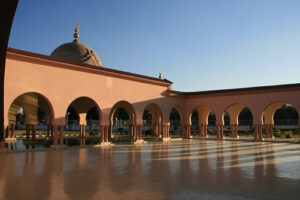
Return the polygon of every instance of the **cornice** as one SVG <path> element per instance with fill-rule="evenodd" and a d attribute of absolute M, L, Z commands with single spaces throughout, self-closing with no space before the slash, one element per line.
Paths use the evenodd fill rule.
<path fill-rule="evenodd" d="M 172 90 L 168 90 L 168 96 L 173 97 L 189 98 L 208 97 L 229 96 L 237 95 L 262 94 L 278 92 L 295 91 L 299 91 L 300 89 L 300 83 L 295 83 L 293 84 L 274 85 L 268 86 L 260 86 L 256 87 L 240 88 L 231 89 L 217 90 L 206 91 L 186 92 L 176 91 Z"/>
<path fill-rule="evenodd" d="M 67 61 L 63 59 L 53 57 L 35 53 L 25 51 L 12 48 L 7 48 L 7 54 L 6 58 L 16 60 L 33 63 L 45 65 L 52 67 L 65 68 L 71 70 L 103 75 L 113 77 L 129 80 L 141 82 L 156 85 L 167 87 L 171 86 L 172 82 L 166 79 L 161 79 L 142 75 L 118 70 L 111 69 L 103 67 L 99 67 L 83 63 L 79 63 L 71 61 Z"/>

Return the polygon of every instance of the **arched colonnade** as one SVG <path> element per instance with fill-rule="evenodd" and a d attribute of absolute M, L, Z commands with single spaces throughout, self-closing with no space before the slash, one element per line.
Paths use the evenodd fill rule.
<path fill-rule="evenodd" d="M 143 121 L 142 117 L 145 109 L 149 110 L 151 114 L 151 121 L 153 129 L 153 136 L 160 137 L 164 139 L 170 138 L 170 126 L 172 122 L 170 114 L 174 108 L 179 114 L 182 137 L 190 138 L 191 134 L 191 121 L 192 113 L 196 111 L 198 116 L 199 136 L 203 137 L 207 137 L 208 128 L 208 118 L 212 112 L 216 117 L 216 136 L 219 140 L 224 138 L 224 116 L 226 112 L 230 119 L 231 137 L 238 137 L 239 115 L 243 109 L 248 108 L 251 112 L 253 123 L 254 132 L 253 137 L 258 140 L 263 139 L 263 130 L 265 133 L 265 137 L 269 138 L 273 137 L 274 115 L 277 109 L 284 105 L 289 104 L 294 106 L 299 114 L 299 104 L 294 105 L 289 102 L 280 101 L 266 102 L 261 104 L 257 104 L 256 107 L 242 103 L 234 103 L 221 106 L 217 104 L 200 104 L 196 106 L 184 107 L 175 103 L 172 104 L 172 98 L 170 98 L 170 104 L 165 108 L 166 104 L 161 104 L 157 101 L 153 102 L 149 101 L 141 105 L 122 100 L 118 101 L 110 108 L 101 109 L 101 104 L 92 98 L 85 96 L 76 98 L 65 106 L 65 110 L 66 116 L 68 107 L 72 107 L 78 114 L 79 119 L 78 121 L 80 128 L 80 137 L 86 137 L 85 130 L 87 113 L 92 108 L 97 108 L 99 115 L 99 120 L 101 143 L 107 143 L 111 141 L 113 120 L 114 113 L 121 107 L 126 110 L 129 116 L 130 136 L 133 141 L 143 140 L 142 135 Z M 64 127 L 67 125 L 66 118 L 57 118 L 55 114 L 55 109 L 53 105 L 47 97 L 39 93 L 34 92 L 30 92 L 17 96 L 10 105 L 8 113 L 8 123 L 6 130 L 6 138 L 14 138 L 14 129 L 16 122 L 16 117 L 21 107 L 25 114 L 26 134 L 26 139 L 29 140 L 31 134 L 33 139 L 35 139 L 35 130 L 39 117 L 38 110 L 43 110 L 44 113 L 43 118 L 48 127 L 47 136 L 52 135 L 54 145 L 63 144 Z"/>

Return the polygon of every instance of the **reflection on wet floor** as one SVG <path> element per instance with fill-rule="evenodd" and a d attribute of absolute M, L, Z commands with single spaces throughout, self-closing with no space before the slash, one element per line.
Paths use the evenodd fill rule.
<path fill-rule="evenodd" d="M 12 142 L 7 142 L 5 145 L 6 149 L 9 151 L 27 150 L 36 149 L 44 149 L 48 148 L 53 144 L 53 140 L 51 139 L 38 139 L 33 142 L 34 141 L 27 141 L 24 139 L 17 139 L 16 141 Z M 79 137 L 75 137 L 73 138 L 64 138 L 63 143 L 67 146 L 79 146 L 83 147 L 87 145 L 92 145 L 101 143 L 100 142 L 100 138 L 98 137 L 86 137 L 81 138 Z"/>
<path fill-rule="evenodd" d="M 61 150 L 55 150 L 49 149 L 41 151 L 0 153 L 0 199 L 131 199 L 259 199 L 300 199 L 300 144 L 268 143 L 242 142 L 229 141 L 225 142 L 215 141 L 184 140 L 179 142 L 165 143 L 150 143 L 142 145 L 117 145 L 110 147 L 92 148 L 72 148 Z"/>

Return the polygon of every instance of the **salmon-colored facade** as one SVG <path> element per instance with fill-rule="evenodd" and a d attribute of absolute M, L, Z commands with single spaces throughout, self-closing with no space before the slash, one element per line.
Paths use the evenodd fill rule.
<path fill-rule="evenodd" d="M 113 113 L 120 107 L 125 108 L 129 114 L 131 127 L 131 135 L 136 142 L 142 140 L 143 113 L 146 107 L 151 112 L 154 135 L 159 135 L 163 138 L 169 138 L 170 112 L 174 108 L 180 113 L 183 137 L 190 137 L 191 114 L 196 108 L 199 118 L 200 135 L 205 137 L 207 133 L 208 115 L 212 111 L 216 114 L 217 137 L 223 139 L 224 112 L 228 112 L 232 129 L 232 136 L 237 138 L 238 115 L 245 106 L 251 110 L 253 116 L 254 134 L 255 139 L 262 139 L 262 129 L 266 130 L 266 137 L 272 137 L 273 115 L 278 108 L 285 104 L 292 104 L 299 114 L 300 108 L 300 84 L 296 84 L 250 88 L 201 92 L 180 92 L 172 90 L 172 82 L 164 79 L 149 77 L 85 64 L 9 48 L 7 52 L 5 78 L 4 111 L 5 117 L 4 126 L 12 128 L 15 123 L 16 114 L 20 107 L 24 109 L 28 131 L 33 130 L 37 120 L 37 107 L 40 106 L 46 111 L 48 124 L 53 126 L 54 137 L 59 137 L 58 143 L 62 144 L 63 128 L 66 124 L 66 113 L 70 104 L 78 112 L 82 129 L 81 131 L 84 135 L 85 119 L 89 108 L 97 106 L 99 113 L 99 124 L 101 128 L 101 143 L 110 142 L 111 127 L 113 122 Z"/>

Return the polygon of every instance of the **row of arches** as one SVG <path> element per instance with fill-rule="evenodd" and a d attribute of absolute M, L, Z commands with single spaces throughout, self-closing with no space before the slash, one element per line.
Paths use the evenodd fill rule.
<path fill-rule="evenodd" d="M 216 116 L 214 111 L 208 106 L 204 105 L 200 105 L 194 108 L 190 113 L 186 114 L 180 106 L 174 106 L 169 114 L 169 123 L 163 122 L 163 114 L 159 105 L 151 102 L 145 106 L 143 115 L 137 115 L 136 111 L 132 105 L 126 101 L 119 101 L 112 107 L 109 113 L 109 124 L 101 124 L 102 113 L 98 104 L 92 99 L 88 97 L 80 97 L 71 102 L 66 111 L 64 122 L 66 123 L 57 125 L 52 105 L 47 98 L 40 94 L 36 93 L 25 93 L 16 98 L 9 107 L 8 116 L 9 125 L 6 131 L 6 137 L 14 138 L 14 133 L 15 125 L 20 125 L 16 122 L 24 123 L 26 127 L 26 139 L 29 140 L 31 134 L 33 139 L 35 138 L 35 131 L 38 125 L 47 125 L 47 136 L 51 135 L 54 139 L 54 145 L 63 143 L 63 132 L 69 129 L 73 126 L 78 126 L 80 137 L 86 137 L 86 126 L 90 127 L 94 126 L 99 129 L 99 133 L 101 136 L 100 142 L 107 142 L 111 141 L 114 133 L 119 133 L 117 127 L 127 127 L 127 136 L 133 141 L 142 140 L 143 136 L 142 132 L 145 126 L 151 127 L 151 135 L 155 137 L 170 138 L 170 134 L 177 134 L 184 137 L 191 137 L 192 133 L 206 138 L 210 132 L 217 135 L 216 137 L 222 139 L 224 135 L 224 131 L 229 132 L 232 137 L 238 137 L 239 133 L 239 126 L 249 126 L 248 130 L 257 133 L 253 136 L 257 139 L 262 138 L 262 124 L 264 127 L 265 137 L 273 137 L 274 116 L 276 116 L 276 111 L 284 106 L 288 109 L 292 110 L 294 117 L 292 124 L 297 125 L 299 117 L 297 111 L 291 105 L 284 102 L 275 102 L 268 105 L 262 114 L 261 118 L 262 122 L 261 127 L 257 127 L 253 122 L 253 118 L 251 110 L 245 104 L 233 104 L 227 107 L 221 116 Z M 143 124 L 137 124 L 137 116 L 143 116 Z"/>

